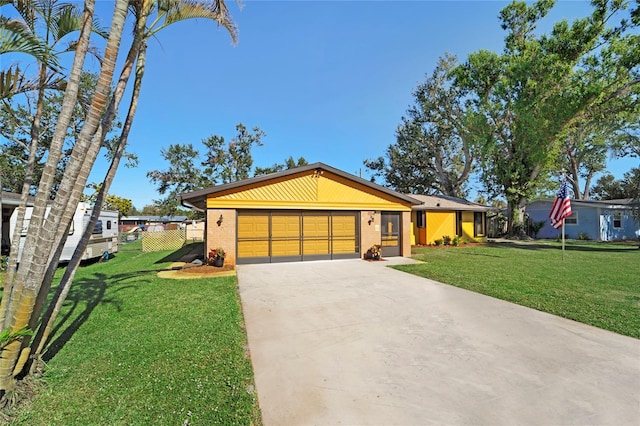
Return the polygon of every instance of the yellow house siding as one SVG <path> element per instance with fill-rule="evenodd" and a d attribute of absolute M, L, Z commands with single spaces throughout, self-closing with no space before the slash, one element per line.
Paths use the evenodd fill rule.
<path fill-rule="evenodd" d="M 462 214 L 462 237 L 470 240 L 474 240 L 474 211 L 463 211 Z"/>
<path fill-rule="evenodd" d="M 440 239 L 444 236 L 447 235 L 453 238 L 456 234 L 455 225 L 455 212 L 426 212 L 426 219 L 427 244 L 434 244 L 436 239 Z"/>
<path fill-rule="evenodd" d="M 411 257 L 412 236 L 411 215 L 411 211 L 406 211 L 401 213 L 401 224 L 407 224 L 402 226 L 402 235 L 401 256 L 407 257 Z"/>
<path fill-rule="evenodd" d="M 317 176 L 309 172 L 247 186 L 213 194 L 207 198 L 207 208 L 266 209 L 335 210 L 366 210 L 411 211 L 411 205 L 403 203 L 381 192 L 376 192 L 366 186 L 325 171 L 321 175 Z"/>

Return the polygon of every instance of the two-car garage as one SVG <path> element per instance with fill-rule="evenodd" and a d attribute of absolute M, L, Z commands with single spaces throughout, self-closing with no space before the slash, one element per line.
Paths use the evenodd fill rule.
<path fill-rule="evenodd" d="M 358 213 L 353 212 L 327 211 L 267 211 L 252 210 L 237 212 L 237 263 L 247 263 L 314 260 L 345 258 L 357 258 L 360 254 Z"/>

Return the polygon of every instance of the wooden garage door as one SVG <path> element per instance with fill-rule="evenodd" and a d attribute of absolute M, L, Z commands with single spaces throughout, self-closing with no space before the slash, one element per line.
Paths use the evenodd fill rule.
<path fill-rule="evenodd" d="M 237 233 L 238 238 L 237 245 L 238 258 L 243 258 L 268 259 L 270 255 L 270 234 L 269 229 L 270 215 L 267 213 L 251 213 L 238 216 Z"/>
<path fill-rule="evenodd" d="M 332 240 L 332 252 L 334 255 L 343 254 L 350 254 L 358 251 L 356 242 L 357 230 L 356 216 L 352 214 L 346 214 L 334 213 L 332 216 Z"/>
<path fill-rule="evenodd" d="M 263 212 L 241 211 L 238 215 L 238 263 L 274 262 L 359 257 L 358 213 L 354 212 L 339 212 L 275 211 Z"/>
<path fill-rule="evenodd" d="M 271 217 L 271 256 L 301 256 L 300 238 L 300 216 L 287 214 L 274 213 Z"/>

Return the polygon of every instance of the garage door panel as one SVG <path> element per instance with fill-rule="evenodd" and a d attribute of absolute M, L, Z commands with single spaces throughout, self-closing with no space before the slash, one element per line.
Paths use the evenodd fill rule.
<path fill-rule="evenodd" d="M 344 238 L 339 238 L 333 237 L 332 244 L 333 248 L 332 253 L 339 254 L 356 253 L 356 248 L 355 239 L 346 237 Z"/>
<path fill-rule="evenodd" d="M 266 214 L 259 214 L 255 215 L 238 215 L 238 239 L 264 238 L 268 238 L 269 234 L 269 216 Z"/>
<path fill-rule="evenodd" d="M 329 246 L 329 242 L 328 238 L 326 239 L 322 238 L 318 239 L 309 239 L 305 238 L 303 242 L 303 252 L 304 256 L 311 255 L 330 254 Z"/>
<path fill-rule="evenodd" d="M 330 253 L 329 234 L 329 225 L 330 217 L 328 212 L 326 213 L 321 213 L 311 214 L 307 213 L 303 215 L 303 253 L 305 256 L 314 255 L 326 255 Z"/>
<path fill-rule="evenodd" d="M 271 244 L 272 250 L 272 256 L 289 256 L 300 255 L 300 243 L 298 239 L 293 240 L 272 240 Z"/>
<path fill-rule="evenodd" d="M 357 253 L 356 240 L 357 240 L 356 225 L 356 219 L 355 215 L 338 215 L 340 214 L 332 216 L 332 253 L 337 254 Z"/>
<path fill-rule="evenodd" d="M 246 214 L 238 215 L 238 258 L 269 257 L 269 216 L 265 213 L 257 213 L 255 214 Z"/>
<path fill-rule="evenodd" d="M 269 243 L 267 240 L 263 241 L 252 241 L 238 241 L 238 258 L 253 257 L 262 257 L 269 256 Z"/>

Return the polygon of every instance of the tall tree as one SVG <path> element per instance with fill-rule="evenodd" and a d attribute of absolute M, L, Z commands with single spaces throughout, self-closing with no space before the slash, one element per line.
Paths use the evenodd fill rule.
<path fill-rule="evenodd" d="M 466 184 L 472 170 L 473 158 L 472 141 L 466 128 L 464 107 L 460 90 L 454 85 L 450 73 L 456 65 L 456 58 L 448 54 L 440 58 L 433 73 L 413 91 L 414 103 L 407 111 L 396 131 L 396 143 L 387 147 L 386 158 L 381 157 L 374 160 L 365 160 L 364 165 L 378 176 L 382 176 L 388 185 L 401 192 L 430 194 L 437 193 L 459 197 L 466 196 Z"/>
<path fill-rule="evenodd" d="M 640 168 L 633 168 L 625 173 L 622 179 L 617 179 L 612 175 L 608 173 L 600 177 L 595 185 L 591 189 L 593 198 L 599 200 L 626 199 L 628 198 L 633 199 L 640 198 Z"/>
<path fill-rule="evenodd" d="M 40 112 L 37 144 L 32 144 L 32 124 L 35 119 L 35 112 L 29 109 L 29 104 L 17 103 L 8 103 L 0 106 L 0 163 L 5 176 L 3 183 L 3 190 L 18 193 L 23 192 L 25 182 L 30 183 L 28 191 L 29 195 L 35 195 L 51 142 L 57 118 L 63 99 L 63 94 L 58 91 L 54 91 L 45 96 Z M 71 122 L 64 143 L 63 153 L 57 168 L 55 180 L 50 194 L 53 198 L 62 177 L 77 135 L 83 124 L 86 110 L 86 104 L 85 100 L 89 98 L 97 81 L 97 75 L 90 73 L 83 73 L 80 80 L 79 99 L 74 109 Z M 29 170 L 29 162 L 31 153 L 35 154 L 30 160 L 34 162 Z M 32 177 L 27 180 L 27 173 L 31 173 Z M 115 125 L 112 130 L 116 130 L 120 125 Z"/>
<path fill-rule="evenodd" d="M 51 148 L 51 153 L 47 161 L 40 184 L 41 190 L 35 200 L 32 216 L 23 252 L 23 261 L 17 273 L 6 277 L 0 313 L 0 320 L 4 329 L 8 328 L 14 331 L 23 327 L 29 323 L 34 304 L 38 294 L 48 258 L 48 253 L 55 250 L 55 243 L 44 236 L 41 241 L 40 235 L 49 198 L 49 192 L 53 182 L 54 171 L 59 161 L 59 153 L 66 130 L 71 119 L 72 111 L 77 99 L 80 76 L 88 48 L 90 31 L 95 7 L 95 0 L 86 0 L 83 15 L 81 32 L 65 93 Z M 30 351 L 21 349 L 21 342 L 13 342 L 5 347 L 0 362 L 0 391 L 4 398 L 5 392 L 14 388 L 16 376 L 20 374 Z M 35 250 L 40 243 L 41 251 Z"/>
<path fill-rule="evenodd" d="M 469 55 L 468 60 L 455 71 L 456 83 L 467 91 L 470 126 L 480 152 L 482 179 L 488 191 L 506 198 L 509 206 L 508 227 L 510 234 L 514 224 L 522 221 L 524 205 L 552 173 L 561 149 L 563 137 L 574 124 L 583 120 L 590 110 L 604 111 L 610 102 L 620 96 L 627 96 L 631 88 L 638 84 L 639 36 L 632 31 L 636 25 L 623 20 L 617 25 L 611 21 L 625 11 L 627 3 L 623 1 L 594 1 L 592 15 L 571 22 L 562 21 L 555 24 L 550 34 L 536 36 L 535 31 L 540 20 L 546 16 L 555 2 L 551 0 L 541 0 L 532 4 L 516 1 L 505 7 L 500 14 L 502 28 L 506 30 L 505 49 L 501 55 L 488 51 L 480 51 Z"/>
<path fill-rule="evenodd" d="M 147 41 L 161 30 L 172 24 L 188 19 L 202 18 L 212 20 L 227 29 L 234 43 L 236 39 L 236 30 L 226 7 L 224 1 L 205 2 L 183 1 L 179 0 L 163 2 L 156 2 L 148 0 L 130 1 L 130 9 L 134 15 L 134 37 L 111 100 L 106 110 L 106 114 L 96 132 L 97 141 L 100 145 L 105 144 L 105 138 L 118 108 L 135 62 L 135 78 L 128 112 L 119 137 L 106 143 L 111 163 L 103 181 L 100 185 L 90 219 L 69 263 L 48 309 L 42 319 L 42 324 L 34 340 L 35 356 L 39 355 L 47 339 L 57 315 L 61 308 L 91 236 L 91 231 L 97 223 L 102 206 L 117 202 L 125 210 L 129 210 L 131 202 L 106 195 L 118 168 L 120 160 L 126 155 L 131 162 L 132 156 L 124 153 L 136 111 L 146 64 Z M 147 25 L 150 16 L 155 14 L 151 25 Z M 48 280 L 53 279 L 50 268 Z M 97 152 L 92 152 L 94 162 Z M 94 140 L 94 146 L 98 145 Z M 39 315 L 39 309 L 35 313 Z"/>
<path fill-rule="evenodd" d="M 291 156 L 282 163 L 277 163 L 269 167 L 256 167 L 254 171 L 254 176 L 267 174 L 274 173 L 306 165 L 308 164 L 307 160 L 303 157 L 301 157 L 296 160 Z"/>
<path fill-rule="evenodd" d="M 154 200 L 154 204 L 159 210 L 161 214 L 172 215 L 178 207 L 177 199 L 180 193 L 187 192 L 203 188 L 211 183 L 203 173 L 200 163 L 200 152 L 191 144 L 171 144 L 167 149 L 161 148 L 161 155 L 169 164 L 168 170 L 154 170 L 147 172 L 147 176 L 153 184 L 157 185 L 158 194 L 165 195 L 164 199 Z"/>
<path fill-rule="evenodd" d="M 153 201 L 161 212 L 168 215 L 174 214 L 178 207 L 178 194 L 188 192 L 208 186 L 240 180 L 248 178 L 251 174 L 253 163 L 252 149 L 254 145 L 262 147 L 262 139 L 266 134 L 258 127 L 254 127 L 251 132 L 240 122 L 236 127 L 237 135 L 227 142 L 223 136 L 213 135 L 201 141 L 206 150 L 202 161 L 200 152 L 191 144 L 171 144 L 168 149 L 161 149 L 162 157 L 169 162 L 169 168 L 165 170 L 153 170 L 148 172 L 147 176 L 157 187 L 158 192 L 166 197 Z"/>
<path fill-rule="evenodd" d="M 22 19 L 11 20 L 16 25 L 21 26 L 21 36 L 39 39 L 43 50 L 42 57 L 38 57 L 38 74 L 33 83 L 26 86 L 35 89 L 35 111 L 30 121 L 30 127 L 27 148 L 28 153 L 25 164 L 20 203 L 17 209 L 17 223 L 22 223 L 28 195 L 34 181 L 34 176 L 41 135 L 41 122 L 45 107 L 45 97 L 48 89 L 60 90 L 65 84 L 58 65 L 58 56 L 77 47 L 89 53 L 89 33 L 94 32 L 105 38 L 107 34 L 92 22 L 86 27 L 82 26 L 87 21 L 75 5 L 56 1 L 38 2 L 15 0 L 6 3 L 13 5 Z M 60 129 L 57 134 L 55 145 L 49 145 L 48 161 L 58 160 L 58 168 L 66 166 L 66 161 L 59 162 L 62 155 L 63 131 L 59 125 Z M 10 255 L 9 272 L 5 285 L 5 291 L 11 286 L 17 258 L 18 245 L 12 245 Z M 72 71 L 76 73 L 70 76 L 70 81 L 81 81 L 80 74 L 84 60 L 84 54 L 81 58 L 76 57 Z M 77 103 L 78 89 L 72 87 L 68 97 L 64 98 L 68 111 L 72 111 L 70 102 Z M 54 177 L 51 183 L 41 175 L 40 182 L 44 182 L 44 187 L 50 192 L 58 181 Z M 84 29 L 79 40 L 69 40 L 69 35 Z M 0 306 L 0 318 L 4 315 L 6 304 L 5 300 Z M 13 241 L 19 240 L 19 230 L 17 226 L 13 236 Z M 58 45 L 68 40 L 69 45 L 59 50 Z M 18 91 L 23 92 L 27 91 L 23 85 Z M 65 114 L 62 120 L 63 124 L 68 119 Z M 42 211 L 36 213 L 36 223 L 38 218 Z M 4 100 L 3 107 L 7 106 L 8 102 Z M 41 32 L 37 28 L 44 28 Z M 25 94 L 29 100 L 29 95 Z"/>
<path fill-rule="evenodd" d="M 204 175 L 214 182 L 220 184 L 246 179 L 250 176 L 253 165 L 252 149 L 254 145 L 258 146 L 262 146 L 262 139 L 267 134 L 258 127 L 254 127 L 251 132 L 241 122 L 236 127 L 237 135 L 227 143 L 223 136 L 214 135 L 202 141 L 207 150 L 205 159 L 202 164 L 204 167 Z"/>

